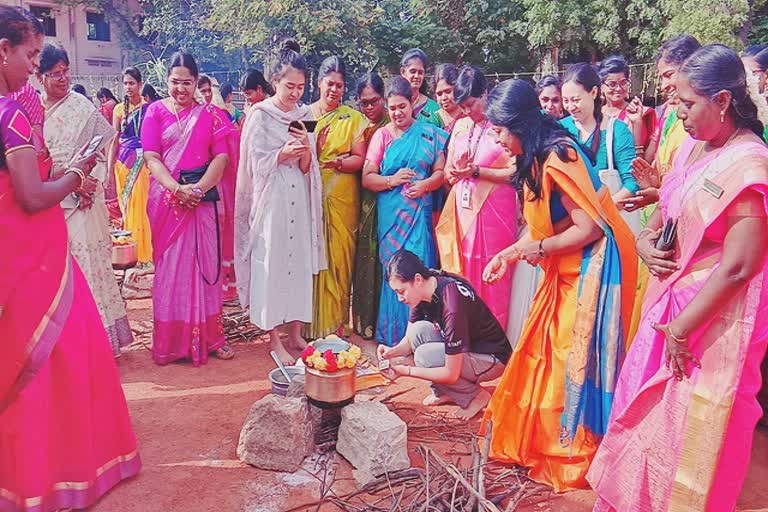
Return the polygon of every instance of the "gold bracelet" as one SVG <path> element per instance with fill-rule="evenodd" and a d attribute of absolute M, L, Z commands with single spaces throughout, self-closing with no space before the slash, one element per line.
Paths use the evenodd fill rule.
<path fill-rule="evenodd" d="M 675 335 L 672 331 L 671 325 L 667 325 L 667 331 L 670 337 L 677 343 L 685 343 L 688 341 L 688 337 L 679 337 Z"/>
<path fill-rule="evenodd" d="M 82 189 L 85 183 L 86 177 L 84 171 L 76 167 L 71 167 L 66 170 L 64 174 L 65 176 L 70 173 L 74 173 L 77 174 L 80 179 L 80 185 L 74 190 L 78 190 Z"/>
<path fill-rule="evenodd" d="M 391 183 L 391 176 L 387 176 L 386 179 L 386 185 L 389 190 L 391 190 L 393 189 Z"/>

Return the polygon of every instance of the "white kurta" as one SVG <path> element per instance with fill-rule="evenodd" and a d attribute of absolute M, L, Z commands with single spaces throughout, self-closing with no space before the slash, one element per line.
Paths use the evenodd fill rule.
<path fill-rule="evenodd" d="M 235 211 L 235 270 L 240 304 L 248 308 L 251 322 L 262 329 L 269 330 L 289 321 L 311 322 L 312 318 L 313 274 L 326 267 L 324 239 L 322 232 L 321 183 L 314 147 L 311 169 L 307 175 L 302 173 L 297 162 L 277 163 L 277 153 L 289 139 L 288 126 L 293 119 L 307 119 L 311 115 L 307 107 L 298 108 L 289 113 L 280 111 L 271 100 L 265 100 L 252 108 L 248 113 L 241 141 L 241 153 L 236 190 Z"/>
<path fill-rule="evenodd" d="M 291 321 L 312 322 L 313 280 L 311 257 L 309 199 L 306 176 L 295 166 L 282 165 L 277 168 L 278 174 L 275 178 L 270 197 L 264 212 L 263 229 L 256 237 L 251 255 L 250 308 L 251 321 L 260 328 L 270 330 L 279 325 Z"/>

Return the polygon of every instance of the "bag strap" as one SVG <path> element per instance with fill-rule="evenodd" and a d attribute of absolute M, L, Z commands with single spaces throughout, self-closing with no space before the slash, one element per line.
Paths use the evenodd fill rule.
<path fill-rule="evenodd" d="M 214 211 L 216 226 L 217 254 L 217 271 L 215 279 L 211 283 L 206 277 L 201 267 L 200 266 L 199 255 L 198 234 L 197 223 L 195 223 L 195 255 L 197 266 L 202 278 L 207 285 L 215 285 L 220 279 L 222 265 L 221 264 L 221 241 L 219 219 L 217 206 L 217 202 L 213 200 Z"/>
<path fill-rule="evenodd" d="M 615 170 L 614 161 L 613 145 L 614 133 L 614 129 L 617 117 L 610 117 L 608 121 L 606 132 L 606 140 L 607 162 L 607 169 L 612 171 Z"/>

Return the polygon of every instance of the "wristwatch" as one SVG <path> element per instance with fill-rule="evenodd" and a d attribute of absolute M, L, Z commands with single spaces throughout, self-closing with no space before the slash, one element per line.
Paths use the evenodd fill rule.
<path fill-rule="evenodd" d="M 472 174 L 472 178 L 477 179 L 480 177 L 480 166 L 476 164 L 474 166 L 474 171 Z"/>

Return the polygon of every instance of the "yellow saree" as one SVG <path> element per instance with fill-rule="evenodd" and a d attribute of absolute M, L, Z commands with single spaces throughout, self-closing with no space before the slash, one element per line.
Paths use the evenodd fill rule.
<path fill-rule="evenodd" d="M 360 203 L 360 173 L 343 173 L 328 167 L 328 163 L 351 152 L 353 145 L 360 140 L 368 123 L 363 115 L 350 107 L 343 105 L 319 118 L 316 133 L 330 126 L 327 138 L 318 156 L 322 181 L 323 224 L 327 251 L 328 269 L 320 271 L 314 278 L 313 320 L 308 332 L 311 338 L 320 338 L 336 331 L 349 319 L 351 281 L 353 272 Z"/>

